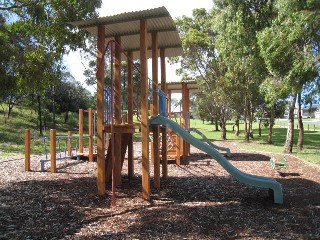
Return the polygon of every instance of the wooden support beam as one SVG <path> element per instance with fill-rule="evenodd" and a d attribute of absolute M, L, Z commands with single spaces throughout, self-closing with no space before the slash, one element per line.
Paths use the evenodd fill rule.
<path fill-rule="evenodd" d="M 97 47 L 98 51 L 97 52 L 97 69 L 98 67 L 97 76 L 97 186 L 99 195 L 104 195 L 106 191 L 106 186 L 105 163 L 104 139 L 104 131 L 103 133 L 104 123 L 104 66 L 105 64 L 103 56 L 104 51 L 105 47 L 105 27 L 101 25 L 97 27 L 98 32 Z"/>
<path fill-rule="evenodd" d="M 159 100 L 158 91 L 158 38 L 158 33 L 154 32 L 153 34 L 152 32 L 152 82 L 153 98 L 152 111 L 153 115 L 158 115 L 159 113 L 159 103 L 158 98 Z M 160 147 L 159 138 L 159 133 L 160 129 L 158 125 L 154 125 L 153 128 L 153 154 L 154 172 L 154 187 L 156 188 L 160 188 L 160 152 L 159 145 Z"/>
<path fill-rule="evenodd" d="M 115 57 L 114 62 L 115 60 L 114 67 L 114 103 L 115 101 L 114 109 L 115 113 L 114 114 L 114 123 L 116 124 L 120 124 L 121 122 L 121 48 L 120 50 L 121 42 L 121 37 L 115 37 L 115 40 L 118 44 L 115 45 Z"/>
<path fill-rule="evenodd" d="M 31 138 L 30 129 L 25 129 L 25 141 L 24 139 L 25 143 L 25 171 L 30 171 L 31 169 L 30 159 L 31 149 Z"/>
<path fill-rule="evenodd" d="M 121 37 L 115 37 L 115 41 L 118 43 L 115 47 L 115 54 L 114 75 L 114 107 L 115 111 L 114 118 L 114 123 L 117 124 L 121 124 L 121 48 L 120 50 L 121 42 Z M 114 171 L 115 177 L 114 175 L 115 185 L 117 186 L 121 185 L 122 182 L 121 177 L 121 167 L 122 169 L 121 160 L 121 133 L 115 133 L 114 135 L 115 139 L 114 152 L 115 163 L 114 167 Z"/>
<path fill-rule="evenodd" d="M 128 81 L 127 88 L 128 108 L 128 124 L 133 124 L 133 64 L 131 60 L 132 58 L 133 60 L 133 53 L 128 51 L 127 68 Z M 133 134 L 129 134 L 128 151 L 128 175 L 129 179 L 133 178 L 134 174 L 134 162 L 133 155 L 134 157 L 133 142 Z"/>
<path fill-rule="evenodd" d="M 89 130 L 88 128 L 89 138 L 89 147 L 88 145 L 89 151 L 89 161 L 93 161 L 93 110 L 94 109 L 90 108 L 88 110 L 88 126 Z"/>
<path fill-rule="evenodd" d="M 79 152 L 82 153 L 83 153 L 84 146 L 83 141 L 83 129 L 84 119 L 83 121 L 84 117 L 84 111 L 83 109 L 79 109 Z"/>
<path fill-rule="evenodd" d="M 54 129 L 50 129 L 50 158 L 51 166 L 50 170 L 53 174 L 54 173 L 57 171 L 56 166 L 56 130 Z"/>
<path fill-rule="evenodd" d="M 150 199 L 150 177 L 149 154 L 149 146 L 148 115 L 148 77 L 147 54 L 148 41 L 147 28 L 147 20 L 143 19 L 144 20 L 140 20 L 140 50 L 141 72 L 141 130 L 142 152 L 142 195 L 144 199 Z"/>
<path fill-rule="evenodd" d="M 166 127 L 162 127 L 164 128 L 161 128 L 161 132 L 162 140 L 161 138 L 162 144 L 161 154 L 162 170 L 162 175 L 163 179 L 166 179 L 168 175 L 167 156 L 167 131 Z M 165 53 L 165 49 L 161 48 L 163 49 L 160 49 L 160 56 L 161 76 L 161 90 L 166 93 L 166 68 Z M 167 106 L 167 110 L 168 112 L 168 108 Z"/>
<path fill-rule="evenodd" d="M 189 116 L 186 115 L 189 115 L 189 108 L 190 102 L 189 95 L 189 91 L 187 87 L 187 83 L 185 82 L 183 83 L 182 84 L 182 127 L 186 129 L 190 128 L 189 127 Z M 190 146 L 184 139 L 182 142 L 182 152 L 183 158 L 185 158 L 187 157 L 189 153 Z"/>

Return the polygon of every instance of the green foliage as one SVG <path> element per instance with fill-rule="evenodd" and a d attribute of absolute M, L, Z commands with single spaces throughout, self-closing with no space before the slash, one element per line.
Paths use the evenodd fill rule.
<path fill-rule="evenodd" d="M 41 109 L 41 104 L 46 103 L 47 99 L 47 91 L 54 86 L 60 84 L 64 70 L 62 58 L 70 49 L 74 50 L 80 47 L 85 47 L 84 37 L 88 34 L 69 25 L 68 22 L 90 18 L 97 17 L 96 8 L 101 6 L 101 0 L 81 0 L 77 1 L 63 0 L 20 0 L 18 1 L 1 1 L 0 6 L 0 79 L 2 86 L 0 93 L 1 106 L 5 109 L 7 104 L 7 115 L 8 119 L 13 107 L 22 101 L 26 101 L 29 96 L 37 97 L 39 119 L 42 119 L 41 112 L 46 116 L 47 109 Z M 34 100 L 30 102 L 34 105 Z M 32 107 L 36 110 L 36 105 Z"/>
<path fill-rule="evenodd" d="M 283 83 L 298 90 L 302 88 L 303 84 L 315 78 L 318 70 L 318 66 L 319 52 L 314 51 L 314 44 L 318 44 L 319 40 L 320 19 L 319 14 L 320 7 L 318 1 L 278 0 L 275 5 L 277 10 L 277 16 L 269 27 L 262 30 L 258 35 L 258 42 L 261 50 L 261 54 L 264 59 L 268 69 L 271 74 L 282 79 Z"/>

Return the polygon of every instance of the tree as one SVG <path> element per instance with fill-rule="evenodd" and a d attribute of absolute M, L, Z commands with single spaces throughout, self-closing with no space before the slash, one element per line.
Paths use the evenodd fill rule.
<path fill-rule="evenodd" d="M 46 46 L 51 53 L 60 56 L 60 57 L 68 51 L 67 45 L 71 49 L 76 49 L 80 46 L 84 46 L 84 36 L 88 35 L 84 31 L 80 31 L 68 24 L 68 22 L 98 17 L 95 9 L 101 6 L 101 0 L 80 0 L 76 1 L 62 0 L 17 0 L 15 1 L 2 1 L 0 4 L 0 9 L 11 19 L 16 23 L 20 23 L 24 29 L 26 35 L 32 37 L 33 45 L 37 44 L 38 45 Z"/>
<path fill-rule="evenodd" d="M 290 98 L 289 111 L 289 121 L 286 141 L 283 152 L 292 153 L 294 128 L 294 111 L 297 94 L 302 92 L 303 86 L 309 81 L 315 78 L 318 71 L 318 64 L 319 52 L 316 47 L 319 42 L 320 17 L 319 16 L 320 5 L 319 1 L 313 0 L 309 1 L 289 0 L 277 0 L 275 3 L 276 16 L 273 20 L 271 26 L 264 29 L 258 34 L 259 44 L 261 50 L 261 54 L 271 75 L 281 79 L 283 88 L 287 90 Z M 301 116 L 302 115 L 298 113 L 300 129 L 298 149 L 302 149 L 303 127 Z"/>
<path fill-rule="evenodd" d="M 47 108 L 51 111 L 53 111 L 52 104 L 53 100 L 55 104 L 55 110 L 58 113 L 64 113 L 65 115 L 64 119 L 64 123 L 67 123 L 69 116 L 69 112 L 78 112 L 80 108 L 85 109 L 91 107 L 92 101 L 92 96 L 90 92 L 83 87 L 82 87 L 81 83 L 76 81 L 69 73 L 63 73 L 62 80 L 54 88 L 54 92 L 52 92 L 52 88 L 47 88 L 47 94 L 52 100 L 48 102 Z"/>
<path fill-rule="evenodd" d="M 225 65 L 226 70 L 225 77 L 228 86 L 232 87 L 235 98 L 243 106 L 245 119 L 245 138 L 247 142 L 252 135 L 252 131 L 253 113 L 256 103 L 259 98 L 258 93 L 259 86 L 265 77 L 267 72 L 263 60 L 260 55 L 256 36 L 257 32 L 269 24 L 268 18 L 272 15 L 272 1 L 262 0 L 258 1 L 216 0 L 214 6 L 212 13 L 214 15 L 213 26 L 217 34 L 216 41 L 217 50 Z"/>
<path fill-rule="evenodd" d="M 268 144 L 272 144 L 272 137 L 274 122 L 275 117 L 280 115 L 276 113 L 277 109 L 281 108 L 281 99 L 285 98 L 285 92 L 281 91 L 282 90 L 281 85 L 281 81 L 277 78 L 273 77 L 269 77 L 264 80 L 260 86 L 259 91 L 260 89 L 261 96 L 264 96 L 264 108 L 263 113 L 261 117 L 265 117 L 265 111 L 269 112 L 269 124 L 269 129 L 267 142 Z M 281 114 L 281 109 L 280 112 Z"/>
<path fill-rule="evenodd" d="M 62 70 L 62 58 L 64 54 L 79 47 L 84 47 L 84 37 L 88 34 L 69 25 L 68 22 L 83 19 L 91 18 L 97 16 L 95 9 L 101 5 L 101 0 L 81 0 L 77 1 L 61 0 L 21 0 L 17 1 L 1 1 L 0 6 L 1 12 L 0 16 L 1 32 L 0 41 L 5 42 L 4 50 L 10 49 L 1 64 L 2 70 L 5 74 L 0 76 L 1 81 L 5 81 L 6 88 L 10 89 L 9 96 L 2 96 L 8 99 L 18 99 L 18 95 L 37 94 L 40 134 L 42 134 L 41 102 L 46 89 L 57 81 Z M 1 57 L 5 55 L 0 47 Z"/>
<path fill-rule="evenodd" d="M 216 123 L 219 121 L 221 125 L 221 138 L 226 140 L 226 122 L 229 118 L 231 94 L 224 83 L 225 66 L 218 53 L 215 44 L 216 34 L 212 26 L 212 15 L 204 9 L 194 9 L 192 17 L 183 16 L 183 17 L 177 20 L 178 28 L 182 41 L 184 52 L 183 56 L 176 60 L 180 62 L 181 66 L 179 72 L 184 80 L 196 80 L 202 93 L 197 99 L 198 112 L 201 118 L 209 115 L 210 119 L 214 119 Z"/>

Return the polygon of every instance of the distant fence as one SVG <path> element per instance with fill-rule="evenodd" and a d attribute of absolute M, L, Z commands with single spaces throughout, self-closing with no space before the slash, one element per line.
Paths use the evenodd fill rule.
<path fill-rule="evenodd" d="M 304 130 L 309 131 L 320 131 L 320 122 L 305 122 L 303 123 L 304 129 Z M 288 126 L 288 122 L 286 121 L 281 121 L 277 120 L 275 123 L 275 125 L 281 128 L 287 128 Z M 299 125 L 297 124 L 295 124 L 295 129 L 299 129 Z"/>

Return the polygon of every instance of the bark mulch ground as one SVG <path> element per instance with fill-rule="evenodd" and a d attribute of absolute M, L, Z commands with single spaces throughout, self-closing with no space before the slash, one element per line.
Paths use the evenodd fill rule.
<path fill-rule="evenodd" d="M 25 172 L 23 156 L 0 157 L 0 239 L 320 239 L 320 168 L 287 155 L 288 168 L 277 171 L 271 168 L 269 163 L 270 155 L 264 153 L 244 151 L 231 142 L 219 143 L 231 148 L 233 156 L 227 159 L 238 168 L 245 172 L 274 178 L 282 184 L 284 192 L 284 205 L 273 204 L 268 195 L 268 190 L 247 186 L 234 179 L 216 162 L 207 155 L 192 148 L 193 155 L 188 158 L 187 164 L 179 166 L 169 163 L 169 179 L 161 181 L 161 189 L 157 190 L 152 187 L 152 201 L 141 200 L 141 157 L 140 144 L 135 142 L 135 178 L 129 181 L 126 175 L 126 164 L 123 170 L 123 184 L 117 191 L 117 207 L 110 207 L 110 189 L 105 197 L 96 196 L 96 163 L 87 161 L 65 160 L 58 162 L 58 173 L 40 172 L 39 157 L 32 157 L 32 172 Z M 151 187 L 153 171 L 151 166 Z"/>

